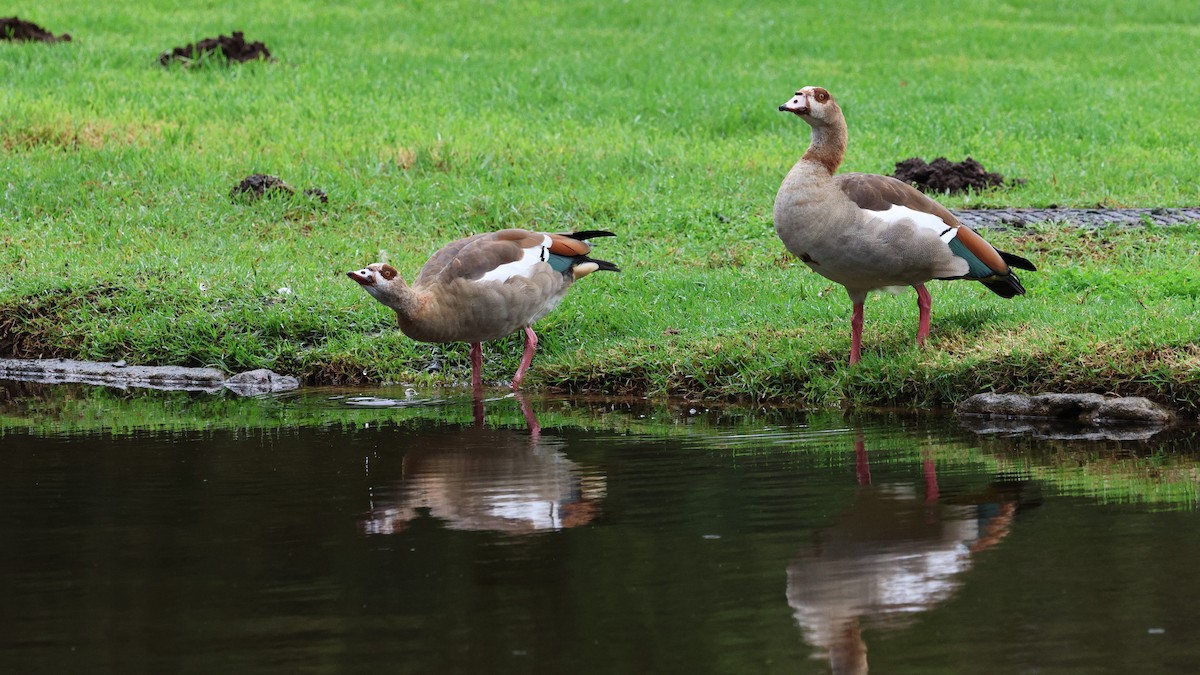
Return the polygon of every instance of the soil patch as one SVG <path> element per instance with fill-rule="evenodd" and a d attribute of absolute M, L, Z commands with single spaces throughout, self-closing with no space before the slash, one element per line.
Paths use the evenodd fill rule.
<path fill-rule="evenodd" d="M 288 197 L 296 194 L 297 190 L 276 176 L 261 173 L 250 175 L 231 188 L 229 195 L 231 200 L 246 202 L 254 201 L 266 197 Z M 324 191 L 318 188 L 310 188 L 303 191 L 304 195 L 324 203 L 328 203 L 328 196 Z"/>
<path fill-rule="evenodd" d="M 245 62 L 259 59 L 271 60 L 271 55 L 264 43 L 257 41 L 250 43 L 246 42 L 243 31 L 234 31 L 232 36 L 221 35 L 215 38 L 208 38 L 163 52 L 159 58 L 161 65 L 167 65 L 174 61 L 178 61 L 188 66 L 195 65 L 211 60 L 220 55 L 225 62 Z"/>
<path fill-rule="evenodd" d="M 0 40 L 15 41 L 34 41 L 51 43 L 72 41 L 71 35 L 67 34 L 56 36 L 35 23 L 20 20 L 17 16 L 0 18 Z"/>
<path fill-rule="evenodd" d="M 970 157 L 960 162 L 952 162 L 944 157 L 939 157 L 928 163 L 920 157 L 914 157 L 896 163 L 893 176 L 902 181 L 913 185 L 924 192 L 952 193 L 965 192 L 970 190 L 981 191 L 995 187 L 1001 187 L 1007 183 L 1016 184 L 1026 183 L 1024 179 L 1013 179 L 1008 182 L 1002 174 L 987 171 L 979 162 Z"/>

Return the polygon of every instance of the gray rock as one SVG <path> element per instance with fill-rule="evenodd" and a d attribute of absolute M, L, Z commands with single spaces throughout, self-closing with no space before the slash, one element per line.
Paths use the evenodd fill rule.
<path fill-rule="evenodd" d="M 1138 424 L 1114 426 L 1097 426 L 1076 420 L 1065 420 L 1025 417 L 1020 418 L 996 417 L 981 415 L 960 415 L 958 419 L 961 426 L 980 435 L 1021 436 L 1044 440 L 1092 441 L 1114 441 L 1123 442 L 1144 441 L 1163 431 L 1164 427 L 1159 425 Z"/>
<path fill-rule="evenodd" d="M 238 374 L 230 378 L 223 383 L 225 387 L 237 394 L 244 396 L 295 390 L 301 385 L 295 377 L 278 374 L 268 369 L 257 369 Z"/>
<path fill-rule="evenodd" d="M 1093 421 L 1100 424 L 1145 423 L 1167 424 L 1173 420 L 1174 416 L 1169 410 L 1143 397 L 1123 397 L 1105 400 L 1093 414 Z"/>
<path fill-rule="evenodd" d="M 1092 393 L 1049 393 L 1030 397 L 1034 417 L 1046 417 L 1062 419 L 1085 419 L 1103 404 L 1106 400 L 1103 395 Z"/>
<path fill-rule="evenodd" d="M 1030 417 L 1030 400 L 1028 396 L 990 393 L 980 393 L 960 402 L 956 408 L 957 413 L 1014 417 Z"/>
<path fill-rule="evenodd" d="M 188 368 L 168 366 L 128 366 L 122 360 L 114 363 L 81 361 L 66 359 L 0 359 L 0 377 L 10 379 L 50 384 L 65 383 L 83 383 L 123 388 L 136 387 L 171 390 L 218 391 L 225 377 L 221 371 L 210 368 Z"/>
<path fill-rule="evenodd" d="M 114 363 L 81 361 L 66 359 L 0 359 L 0 378 L 49 384 L 76 383 L 122 388 L 134 387 L 167 390 L 218 392 L 225 388 L 240 395 L 251 395 L 292 390 L 301 386 L 296 378 L 278 374 L 266 369 L 249 371 L 227 379 L 222 371 L 211 368 L 193 368 L 170 366 L 129 366 L 122 360 Z"/>
<path fill-rule="evenodd" d="M 1092 393 L 1053 393 L 1037 395 L 982 393 L 971 397 L 960 403 L 956 410 L 959 414 L 1014 418 L 1028 418 L 1074 420 L 1094 425 L 1129 424 L 1143 424 L 1164 425 L 1175 419 L 1172 411 L 1147 399 L 1140 397 L 1109 397 Z"/>

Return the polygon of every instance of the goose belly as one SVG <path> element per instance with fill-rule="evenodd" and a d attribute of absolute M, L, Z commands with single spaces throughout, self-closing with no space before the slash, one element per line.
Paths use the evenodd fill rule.
<path fill-rule="evenodd" d="M 922 283 L 935 278 L 952 278 L 964 275 L 969 271 L 966 261 L 954 255 L 943 241 L 933 233 L 904 222 L 879 227 L 869 222 L 846 227 L 812 227 L 777 230 L 789 251 L 820 275 L 851 289 L 866 291 L 891 286 L 908 286 Z"/>
<path fill-rule="evenodd" d="M 512 277 L 503 282 L 458 279 L 436 292 L 418 316 L 407 322 L 400 320 L 401 330 L 412 339 L 428 342 L 480 342 L 498 339 L 514 333 L 533 323 L 553 310 L 565 296 L 569 283 L 561 273 L 554 272 L 547 265 L 548 274 L 535 274 L 530 277 Z"/>

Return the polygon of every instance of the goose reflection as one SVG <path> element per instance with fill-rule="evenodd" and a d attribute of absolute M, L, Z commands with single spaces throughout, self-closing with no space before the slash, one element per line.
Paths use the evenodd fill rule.
<path fill-rule="evenodd" d="M 867 647 L 862 634 L 864 624 L 872 628 L 897 629 L 951 596 L 960 584 L 960 575 L 970 567 L 973 555 L 996 544 L 1008 534 L 1018 504 L 1016 494 L 996 485 L 958 505 L 940 502 L 932 460 L 925 461 L 924 486 L 913 483 L 872 484 L 864 441 L 856 441 L 857 468 L 860 487 L 853 504 L 833 520 L 833 524 L 816 535 L 787 568 L 787 598 L 805 640 L 817 650 L 815 656 L 829 659 L 833 673 L 867 673 Z"/>
<path fill-rule="evenodd" d="M 522 403 L 522 410 L 530 427 L 529 432 L 482 426 L 482 414 L 476 413 L 476 426 L 432 432 L 416 440 L 419 445 L 408 450 L 403 457 L 401 482 L 375 499 L 362 528 L 369 534 L 393 534 L 404 530 L 413 519 L 425 515 L 440 520 L 448 529 L 496 531 L 517 534 L 558 530 L 590 523 L 598 514 L 607 489 L 604 476 L 581 467 L 561 452 L 562 441 L 543 439 L 531 410 Z"/>

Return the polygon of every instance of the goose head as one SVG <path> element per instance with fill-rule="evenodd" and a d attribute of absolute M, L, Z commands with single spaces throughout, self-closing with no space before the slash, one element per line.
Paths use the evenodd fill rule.
<path fill-rule="evenodd" d="M 377 300 L 386 305 L 393 305 L 390 301 L 402 296 L 408 288 L 396 269 L 385 263 L 372 263 L 364 268 L 346 273 L 348 277 L 355 281 L 369 294 Z"/>
<path fill-rule="evenodd" d="M 841 114 L 840 108 L 830 93 L 822 87 L 809 86 L 796 91 L 794 97 L 787 102 L 779 106 L 778 110 L 792 113 L 802 118 L 810 125 L 814 127 L 826 126 L 834 122 Z"/>

